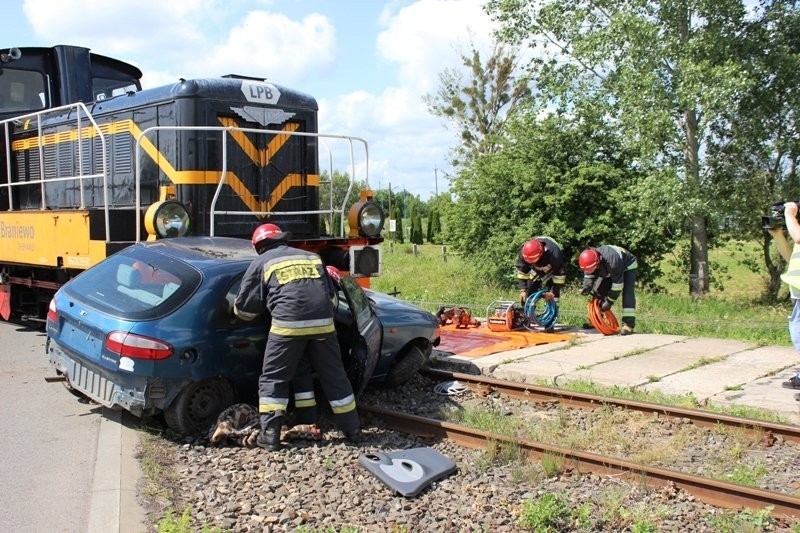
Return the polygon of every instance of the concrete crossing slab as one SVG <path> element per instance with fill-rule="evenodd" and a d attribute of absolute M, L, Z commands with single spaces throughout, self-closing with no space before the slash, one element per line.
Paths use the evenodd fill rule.
<path fill-rule="evenodd" d="M 685 340 L 685 336 L 638 334 L 629 336 L 602 336 L 593 342 L 576 344 L 564 349 L 550 351 L 505 364 L 498 365 L 492 372 L 493 377 L 531 383 L 541 379 L 552 382 L 561 375 L 617 358 L 633 352 L 648 351 L 660 346 L 668 345 Z M 476 366 L 481 364 L 481 359 L 473 361 Z"/>
<path fill-rule="evenodd" d="M 731 355 L 724 360 L 712 363 L 668 376 L 658 382 L 645 385 L 644 390 L 657 390 L 669 394 L 676 394 L 691 392 L 702 402 L 713 396 L 728 390 L 742 387 L 746 383 L 778 373 L 796 363 L 797 357 L 795 350 L 790 347 L 768 346 L 739 352 Z"/>
<path fill-rule="evenodd" d="M 776 374 L 760 378 L 744 384 L 740 389 L 723 391 L 708 398 L 709 402 L 716 405 L 727 406 L 743 405 L 773 411 L 782 416 L 790 423 L 800 425 L 800 401 L 795 400 L 795 396 L 800 390 L 785 389 L 780 384 L 788 379 L 797 372 L 791 369 L 786 369 Z"/>
<path fill-rule="evenodd" d="M 644 352 L 602 363 L 586 368 L 582 368 L 558 377 L 558 383 L 576 380 L 588 381 L 611 386 L 643 386 L 655 380 L 660 382 L 662 378 L 683 371 L 701 363 L 705 360 L 711 360 L 728 357 L 732 354 L 753 348 L 751 343 L 721 339 L 703 339 L 691 338 L 678 342 L 672 343 Z"/>

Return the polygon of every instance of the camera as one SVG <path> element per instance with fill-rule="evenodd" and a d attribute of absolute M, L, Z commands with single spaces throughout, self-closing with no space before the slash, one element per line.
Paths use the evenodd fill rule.
<path fill-rule="evenodd" d="M 762 216 L 762 228 L 766 230 L 781 227 L 783 227 L 785 218 L 784 217 L 785 205 L 788 201 L 782 201 L 774 203 L 770 208 L 769 213 L 770 214 Z"/>

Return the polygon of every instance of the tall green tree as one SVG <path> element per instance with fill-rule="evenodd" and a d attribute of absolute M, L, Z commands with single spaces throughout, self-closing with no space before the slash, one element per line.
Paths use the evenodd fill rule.
<path fill-rule="evenodd" d="M 423 244 L 423 233 L 421 219 L 419 212 L 416 207 L 412 207 L 410 215 L 410 235 L 409 239 L 411 243 L 420 245 Z"/>
<path fill-rule="evenodd" d="M 498 136 L 517 105 L 530 94 L 528 80 L 521 75 L 517 63 L 517 55 L 512 47 L 495 44 L 493 50 L 484 61 L 476 47 L 472 44 L 469 51 L 461 54 L 462 69 L 446 69 L 439 76 L 439 87 L 437 93 L 425 95 L 424 100 L 433 115 L 446 119 L 458 133 L 460 142 L 454 150 L 454 165 L 469 161 L 478 155 L 497 152 L 500 148 Z"/>
<path fill-rule="evenodd" d="M 439 213 L 439 209 L 434 207 L 430 209 L 428 218 L 427 231 L 426 237 L 429 243 L 442 244 L 441 235 L 442 230 L 440 214 Z"/>
<path fill-rule="evenodd" d="M 391 218 L 395 220 L 395 231 L 393 235 L 394 241 L 402 244 L 404 241 L 403 223 L 402 222 L 403 218 L 403 214 L 402 210 L 399 205 L 395 205 L 392 209 L 392 213 Z"/>
<path fill-rule="evenodd" d="M 743 0 L 603 0 L 489 0 L 485 9 L 502 24 L 501 36 L 504 41 L 518 45 L 525 43 L 535 50 L 538 57 L 536 83 L 550 101 L 577 116 L 602 109 L 608 121 L 623 132 L 629 146 L 636 149 L 639 164 L 646 168 L 660 168 L 681 178 L 682 200 L 690 243 L 689 290 L 694 297 L 709 291 L 709 219 L 716 215 L 714 200 L 717 196 L 710 179 L 706 159 L 714 132 L 710 125 L 725 122 L 727 110 L 736 106 L 738 99 L 754 82 L 743 62 L 743 52 L 746 48 L 747 12 Z"/>
<path fill-rule="evenodd" d="M 746 236 L 761 241 L 763 262 L 748 264 L 755 271 L 767 271 L 766 296 L 775 300 L 782 285 L 779 277 L 785 266 L 781 257 L 776 254 L 770 238 L 761 228 L 760 219 L 771 203 L 781 200 L 800 200 L 800 177 L 796 171 L 800 153 L 800 11 L 797 2 L 765 2 L 763 13 L 752 23 L 746 35 L 750 48 L 747 66 L 756 80 L 743 94 L 738 106 L 730 108 L 728 120 L 732 128 L 714 126 L 716 135 L 709 151 L 709 166 L 715 171 L 711 177 L 720 193 L 718 197 L 723 204 L 724 222 L 726 229 L 738 236 Z"/>

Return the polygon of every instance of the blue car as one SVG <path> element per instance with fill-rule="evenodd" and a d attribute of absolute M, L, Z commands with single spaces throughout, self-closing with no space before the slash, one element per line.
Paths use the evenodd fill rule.
<path fill-rule="evenodd" d="M 184 237 L 135 244 L 115 254 L 65 284 L 51 300 L 47 320 L 47 355 L 54 370 L 65 378 L 66 387 L 109 408 L 124 409 L 140 417 L 162 413 L 169 427 L 183 435 L 207 429 L 225 407 L 237 401 L 256 403 L 257 389 L 267 332 L 267 317 L 253 322 L 244 322 L 233 314 L 233 305 L 244 271 L 256 255 L 249 240 L 215 237 Z M 355 391 L 360 394 L 368 384 L 394 387 L 410 379 L 426 362 L 433 347 L 439 344 L 439 323 L 433 314 L 400 300 L 362 287 L 349 275 L 337 281 L 336 325 L 344 364 Z"/>

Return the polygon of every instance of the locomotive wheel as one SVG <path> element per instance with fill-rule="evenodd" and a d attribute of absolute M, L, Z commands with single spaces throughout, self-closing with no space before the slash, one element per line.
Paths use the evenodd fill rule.
<path fill-rule="evenodd" d="M 168 426 L 176 432 L 182 435 L 189 435 L 207 430 L 216 420 L 219 414 L 234 402 L 234 392 L 230 384 L 224 379 L 214 378 L 199 382 L 191 383 L 183 389 L 164 412 L 164 418 Z"/>
<path fill-rule="evenodd" d="M 384 387 L 392 388 L 401 385 L 411 379 L 424 365 L 427 359 L 426 353 L 416 345 L 412 345 L 404 355 L 398 360 L 394 364 L 387 374 L 384 383 Z"/>

